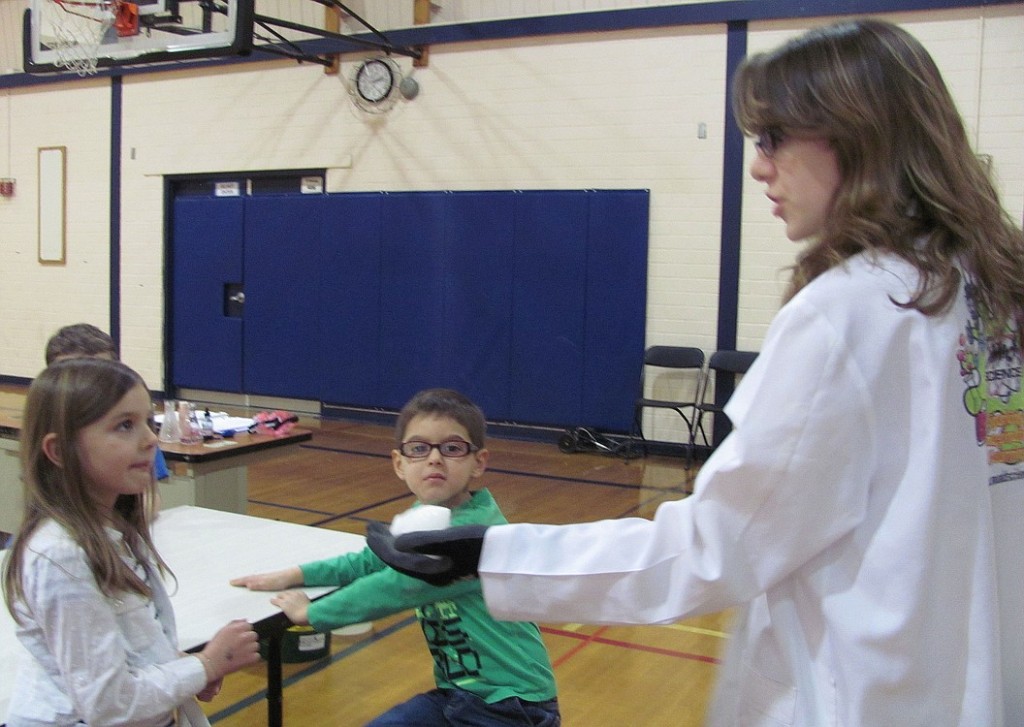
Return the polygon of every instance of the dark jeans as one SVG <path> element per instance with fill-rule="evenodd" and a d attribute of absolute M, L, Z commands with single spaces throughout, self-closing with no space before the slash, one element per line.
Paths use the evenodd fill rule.
<path fill-rule="evenodd" d="M 468 692 L 449 689 L 434 689 L 400 704 L 368 723 L 366 727 L 507 727 L 515 726 L 538 727 L 558 727 L 561 723 L 557 699 L 544 702 L 530 702 L 515 698 L 510 698 L 491 704 Z"/>

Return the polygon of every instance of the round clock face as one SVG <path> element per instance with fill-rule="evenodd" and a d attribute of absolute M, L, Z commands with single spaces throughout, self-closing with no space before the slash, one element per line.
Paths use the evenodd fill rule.
<path fill-rule="evenodd" d="M 356 87 L 359 94 L 362 98 L 371 103 L 377 103 L 388 97 L 395 84 L 395 75 L 390 65 L 381 59 L 371 59 L 364 62 L 356 74 Z"/>

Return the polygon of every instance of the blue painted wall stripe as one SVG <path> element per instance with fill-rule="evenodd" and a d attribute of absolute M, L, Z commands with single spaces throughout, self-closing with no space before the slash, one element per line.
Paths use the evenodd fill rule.
<path fill-rule="evenodd" d="M 122 113 L 122 78 L 114 77 L 111 84 L 110 163 L 109 238 L 110 249 L 109 258 L 109 332 L 120 352 L 121 330 L 120 299 L 121 289 L 120 272 L 121 266 L 120 216 L 121 204 L 121 151 L 123 118 Z"/>

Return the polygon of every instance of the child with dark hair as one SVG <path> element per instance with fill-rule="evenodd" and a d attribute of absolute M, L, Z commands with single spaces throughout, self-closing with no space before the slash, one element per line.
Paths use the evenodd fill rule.
<path fill-rule="evenodd" d="M 369 723 L 368 727 L 475 725 L 526 725 L 552 727 L 560 724 L 553 669 L 536 623 L 502 622 L 491 617 L 484 604 L 479 581 L 472 579 L 437 588 L 392 570 L 367 548 L 361 552 L 264 574 L 252 575 L 232 580 L 232 584 L 256 590 L 279 590 L 301 586 L 338 586 L 342 588 L 312 603 L 301 591 L 285 591 L 271 599 L 296 624 L 309 624 L 322 632 L 415 608 L 434 661 L 435 689 L 404 702 Z M 418 504 L 451 508 L 451 524 L 499 524 L 507 522 L 490 493 L 484 488 L 472 492 L 468 485 L 485 471 L 489 455 L 485 445 L 485 420 L 481 410 L 462 394 L 448 389 L 429 389 L 414 396 L 399 413 L 392 459 L 395 472 L 417 497 Z"/>
<path fill-rule="evenodd" d="M 45 361 L 48 366 L 55 361 L 68 358 L 83 357 L 104 358 L 110 360 L 119 360 L 117 348 L 112 338 L 106 333 L 92 324 L 84 323 L 66 325 L 60 329 L 48 340 L 45 350 Z"/>

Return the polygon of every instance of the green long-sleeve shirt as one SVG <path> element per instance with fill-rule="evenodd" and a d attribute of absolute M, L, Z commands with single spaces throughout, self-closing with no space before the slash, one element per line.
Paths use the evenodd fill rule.
<path fill-rule="evenodd" d="M 538 627 L 535 623 L 497 621 L 487 611 L 478 579 L 464 580 L 442 587 L 436 587 L 394 571 L 367 548 L 361 551 L 300 566 L 306 586 L 342 586 L 338 590 L 312 603 L 308 611 L 309 624 L 321 631 L 379 618 L 414 607 L 433 659 L 435 682 L 439 688 L 464 689 L 491 703 L 513 696 L 530 701 L 544 701 L 557 696 L 552 667 Z M 507 522 L 488 490 L 484 489 L 474 493 L 468 502 L 452 510 L 451 525 L 481 524 L 492 525 Z"/>

